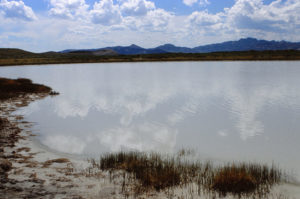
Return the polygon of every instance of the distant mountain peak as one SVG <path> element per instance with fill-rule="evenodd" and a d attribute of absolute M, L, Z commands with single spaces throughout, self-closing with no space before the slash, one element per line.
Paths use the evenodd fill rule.
<path fill-rule="evenodd" d="M 246 37 L 248 38 L 242 38 L 239 40 L 237 41 L 258 41 L 258 39 L 250 37 Z"/>
<path fill-rule="evenodd" d="M 206 45 L 193 48 L 193 50 L 197 53 L 217 52 L 226 51 L 248 51 L 253 50 L 257 51 L 276 50 L 298 50 L 300 46 L 300 43 L 294 42 L 281 41 L 277 41 L 257 40 L 259 39 L 248 37 L 250 38 L 243 38 L 236 41 L 231 41 L 215 44 Z"/>
<path fill-rule="evenodd" d="M 158 47 L 177 47 L 174 45 L 169 43 L 167 44 L 165 44 Z"/>
<path fill-rule="evenodd" d="M 111 49 L 116 53 L 122 55 L 150 54 L 173 53 L 201 53 L 234 51 L 248 51 L 253 50 L 257 51 L 274 50 L 300 50 L 300 42 L 276 41 L 259 40 L 255 38 L 247 37 L 249 38 L 242 38 L 238 40 L 234 41 L 229 41 L 221 43 L 212 44 L 199 46 L 194 48 L 183 47 L 179 47 L 169 43 L 154 48 L 146 49 L 148 48 L 143 48 L 134 44 L 127 46 L 121 46 L 109 47 L 98 49 L 78 50 L 81 51 L 89 51 L 93 52 L 98 50 Z M 61 52 L 67 53 L 75 50 L 66 50 Z M 105 52 L 103 50 L 100 54 Z"/>
<path fill-rule="evenodd" d="M 143 48 L 134 44 L 131 44 L 129 47 L 132 48 L 141 49 Z"/>

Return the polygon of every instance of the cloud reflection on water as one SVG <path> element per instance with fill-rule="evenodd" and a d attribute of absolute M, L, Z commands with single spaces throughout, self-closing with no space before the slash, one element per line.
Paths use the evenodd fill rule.
<path fill-rule="evenodd" d="M 65 138 L 60 134 L 69 127 L 57 127 L 61 130 L 54 129 L 53 133 L 42 136 L 42 143 L 64 152 L 77 153 L 84 153 L 92 142 L 113 151 L 124 149 L 173 151 L 176 145 L 181 145 L 182 140 L 178 140 L 178 135 L 190 133 L 181 131 L 190 125 L 192 129 L 198 129 L 198 134 L 214 126 L 215 131 L 211 133 L 224 138 L 235 133 L 244 141 L 265 133 L 264 115 L 268 108 L 299 108 L 300 97 L 299 82 L 297 75 L 298 69 L 294 67 L 295 73 L 283 74 L 279 64 L 273 67 L 273 62 L 253 64 L 249 62 L 224 63 L 212 62 L 201 63 L 191 62 L 184 63 L 160 63 L 156 65 L 138 64 L 131 64 L 69 66 L 69 69 L 47 68 L 47 71 L 40 71 L 53 78 L 45 81 L 49 85 L 55 84 L 57 89 L 61 95 L 47 101 L 47 107 L 36 108 L 36 104 L 44 104 L 40 102 L 26 108 L 30 116 L 36 110 L 42 112 L 52 111 L 61 119 L 69 120 L 79 117 L 86 130 L 86 134 L 71 132 Z M 90 129 L 91 122 L 88 118 L 92 111 L 97 111 L 96 117 L 110 117 L 115 118 L 104 125 L 100 119 L 97 129 Z M 210 123 L 204 123 L 205 117 L 209 115 L 216 119 L 220 114 L 224 115 L 222 121 L 210 121 Z M 57 70 L 62 70 L 59 77 L 64 79 L 63 83 L 59 80 L 60 84 L 56 84 L 57 80 L 55 74 Z M 51 121 L 51 118 L 41 118 L 40 123 L 44 120 Z M 90 139 L 83 139 L 87 133 Z M 68 144 L 62 140 L 71 140 Z M 272 66 L 272 70 L 266 68 Z M 230 123 L 224 125 L 224 121 Z"/>
<path fill-rule="evenodd" d="M 156 151 L 173 152 L 176 143 L 177 131 L 175 130 L 159 124 L 144 123 L 136 126 L 132 126 L 128 128 L 127 127 L 123 128 L 118 127 L 118 128 L 106 130 L 101 134 L 98 135 L 98 138 L 102 144 L 110 149 L 110 151 L 130 150 L 147 151 Z"/>
<path fill-rule="evenodd" d="M 45 139 L 42 139 L 42 143 L 52 149 L 54 149 L 61 152 L 73 154 L 82 154 L 87 144 L 86 144 L 84 140 L 81 139 L 74 136 L 66 136 L 62 134 L 63 135 L 48 135 L 43 138 Z"/>

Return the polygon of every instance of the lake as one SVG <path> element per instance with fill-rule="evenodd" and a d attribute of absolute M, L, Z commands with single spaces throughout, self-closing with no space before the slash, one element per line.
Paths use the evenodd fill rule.
<path fill-rule="evenodd" d="M 20 109 L 17 113 L 24 114 L 27 121 L 35 122 L 33 132 L 38 135 L 37 139 L 43 146 L 61 153 L 67 153 L 87 157 L 97 157 L 106 152 L 114 152 L 122 150 L 155 151 L 173 153 L 183 148 L 191 149 L 197 152 L 201 157 L 221 161 L 251 161 L 263 163 L 274 163 L 287 170 L 299 174 L 300 170 L 300 65 L 300 61 L 281 61 L 271 62 L 175 62 L 88 64 L 0 67 L 0 76 L 13 78 L 22 77 L 30 78 L 35 82 L 47 85 L 58 91 L 60 95 L 31 103 L 28 107 Z"/>

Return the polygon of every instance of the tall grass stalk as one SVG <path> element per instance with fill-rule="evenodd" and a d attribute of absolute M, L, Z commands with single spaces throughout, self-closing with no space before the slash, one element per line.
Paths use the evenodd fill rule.
<path fill-rule="evenodd" d="M 229 194 L 240 198 L 244 196 L 255 198 L 260 198 L 267 196 L 273 186 L 284 181 L 283 176 L 283 172 L 274 166 L 270 166 L 251 163 L 233 163 L 220 166 L 214 166 L 212 162 L 191 161 L 184 158 L 184 155 L 176 156 L 161 155 L 157 153 L 129 152 L 108 153 L 101 157 L 99 162 L 92 161 L 94 167 L 111 173 L 123 171 L 129 174 L 127 176 L 124 172 L 122 190 L 125 190 L 125 186 L 134 179 L 135 181 L 135 191 L 139 193 L 147 192 L 152 190 L 159 191 L 181 188 L 185 187 L 192 193 L 197 192 L 198 195 L 210 195 L 223 197 Z"/>

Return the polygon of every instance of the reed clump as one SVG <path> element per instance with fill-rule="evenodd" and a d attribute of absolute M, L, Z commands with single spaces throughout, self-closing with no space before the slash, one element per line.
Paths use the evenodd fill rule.
<path fill-rule="evenodd" d="M 252 198 L 259 198 L 268 194 L 273 185 L 283 182 L 282 172 L 274 166 L 271 166 L 249 163 L 230 164 L 216 167 L 210 162 L 203 163 L 199 161 L 187 161 L 184 157 L 180 156 L 173 157 L 169 156 L 165 156 L 155 153 L 123 152 L 104 154 L 100 159 L 99 164 L 94 161 L 94 166 L 102 170 L 107 170 L 111 172 L 123 170 L 133 175 L 135 178 L 145 190 L 149 190 L 153 189 L 157 191 L 186 186 L 187 187 L 192 184 L 197 185 L 197 189 L 198 195 L 209 193 L 218 194 L 223 197 L 229 194 L 236 196 L 249 196 Z"/>
<path fill-rule="evenodd" d="M 122 152 L 115 154 L 108 154 L 102 157 L 100 161 L 100 168 L 103 170 L 124 170 L 128 172 L 133 174 L 141 183 L 145 188 L 153 188 L 158 191 L 159 191 L 168 187 L 171 187 L 179 185 L 181 181 L 181 175 L 179 170 L 173 159 L 164 160 L 157 154 L 148 154 L 135 152 L 131 152 L 125 153 L 126 152 Z"/>
<path fill-rule="evenodd" d="M 219 192 L 222 196 L 226 196 L 227 194 L 240 195 L 238 196 L 244 195 L 248 195 L 252 193 L 265 194 L 269 192 L 271 187 L 275 184 L 279 184 L 282 180 L 282 176 L 281 171 L 275 168 L 274 166 L 270 167 L 265 165 L 251 164 L 240 163 L 242 164 L 233 164 L 225 166 L 220 168 L 216 171 L 212 182 L 211 189 Z"/>
<path fill-rule="evenodd" d="M 228 170 L 223 170 L 218 173 L 215 177 L 213 181 L 212 189 L 216 190 L 222 194 L 222 195 L 226 196 L 227 193 L 240 194 L 244 193 L 253 192 L 256 188 L 256 182 L 254 178 L 246 172 L 238 169 L 236 168 L 232 168 Z"/>

